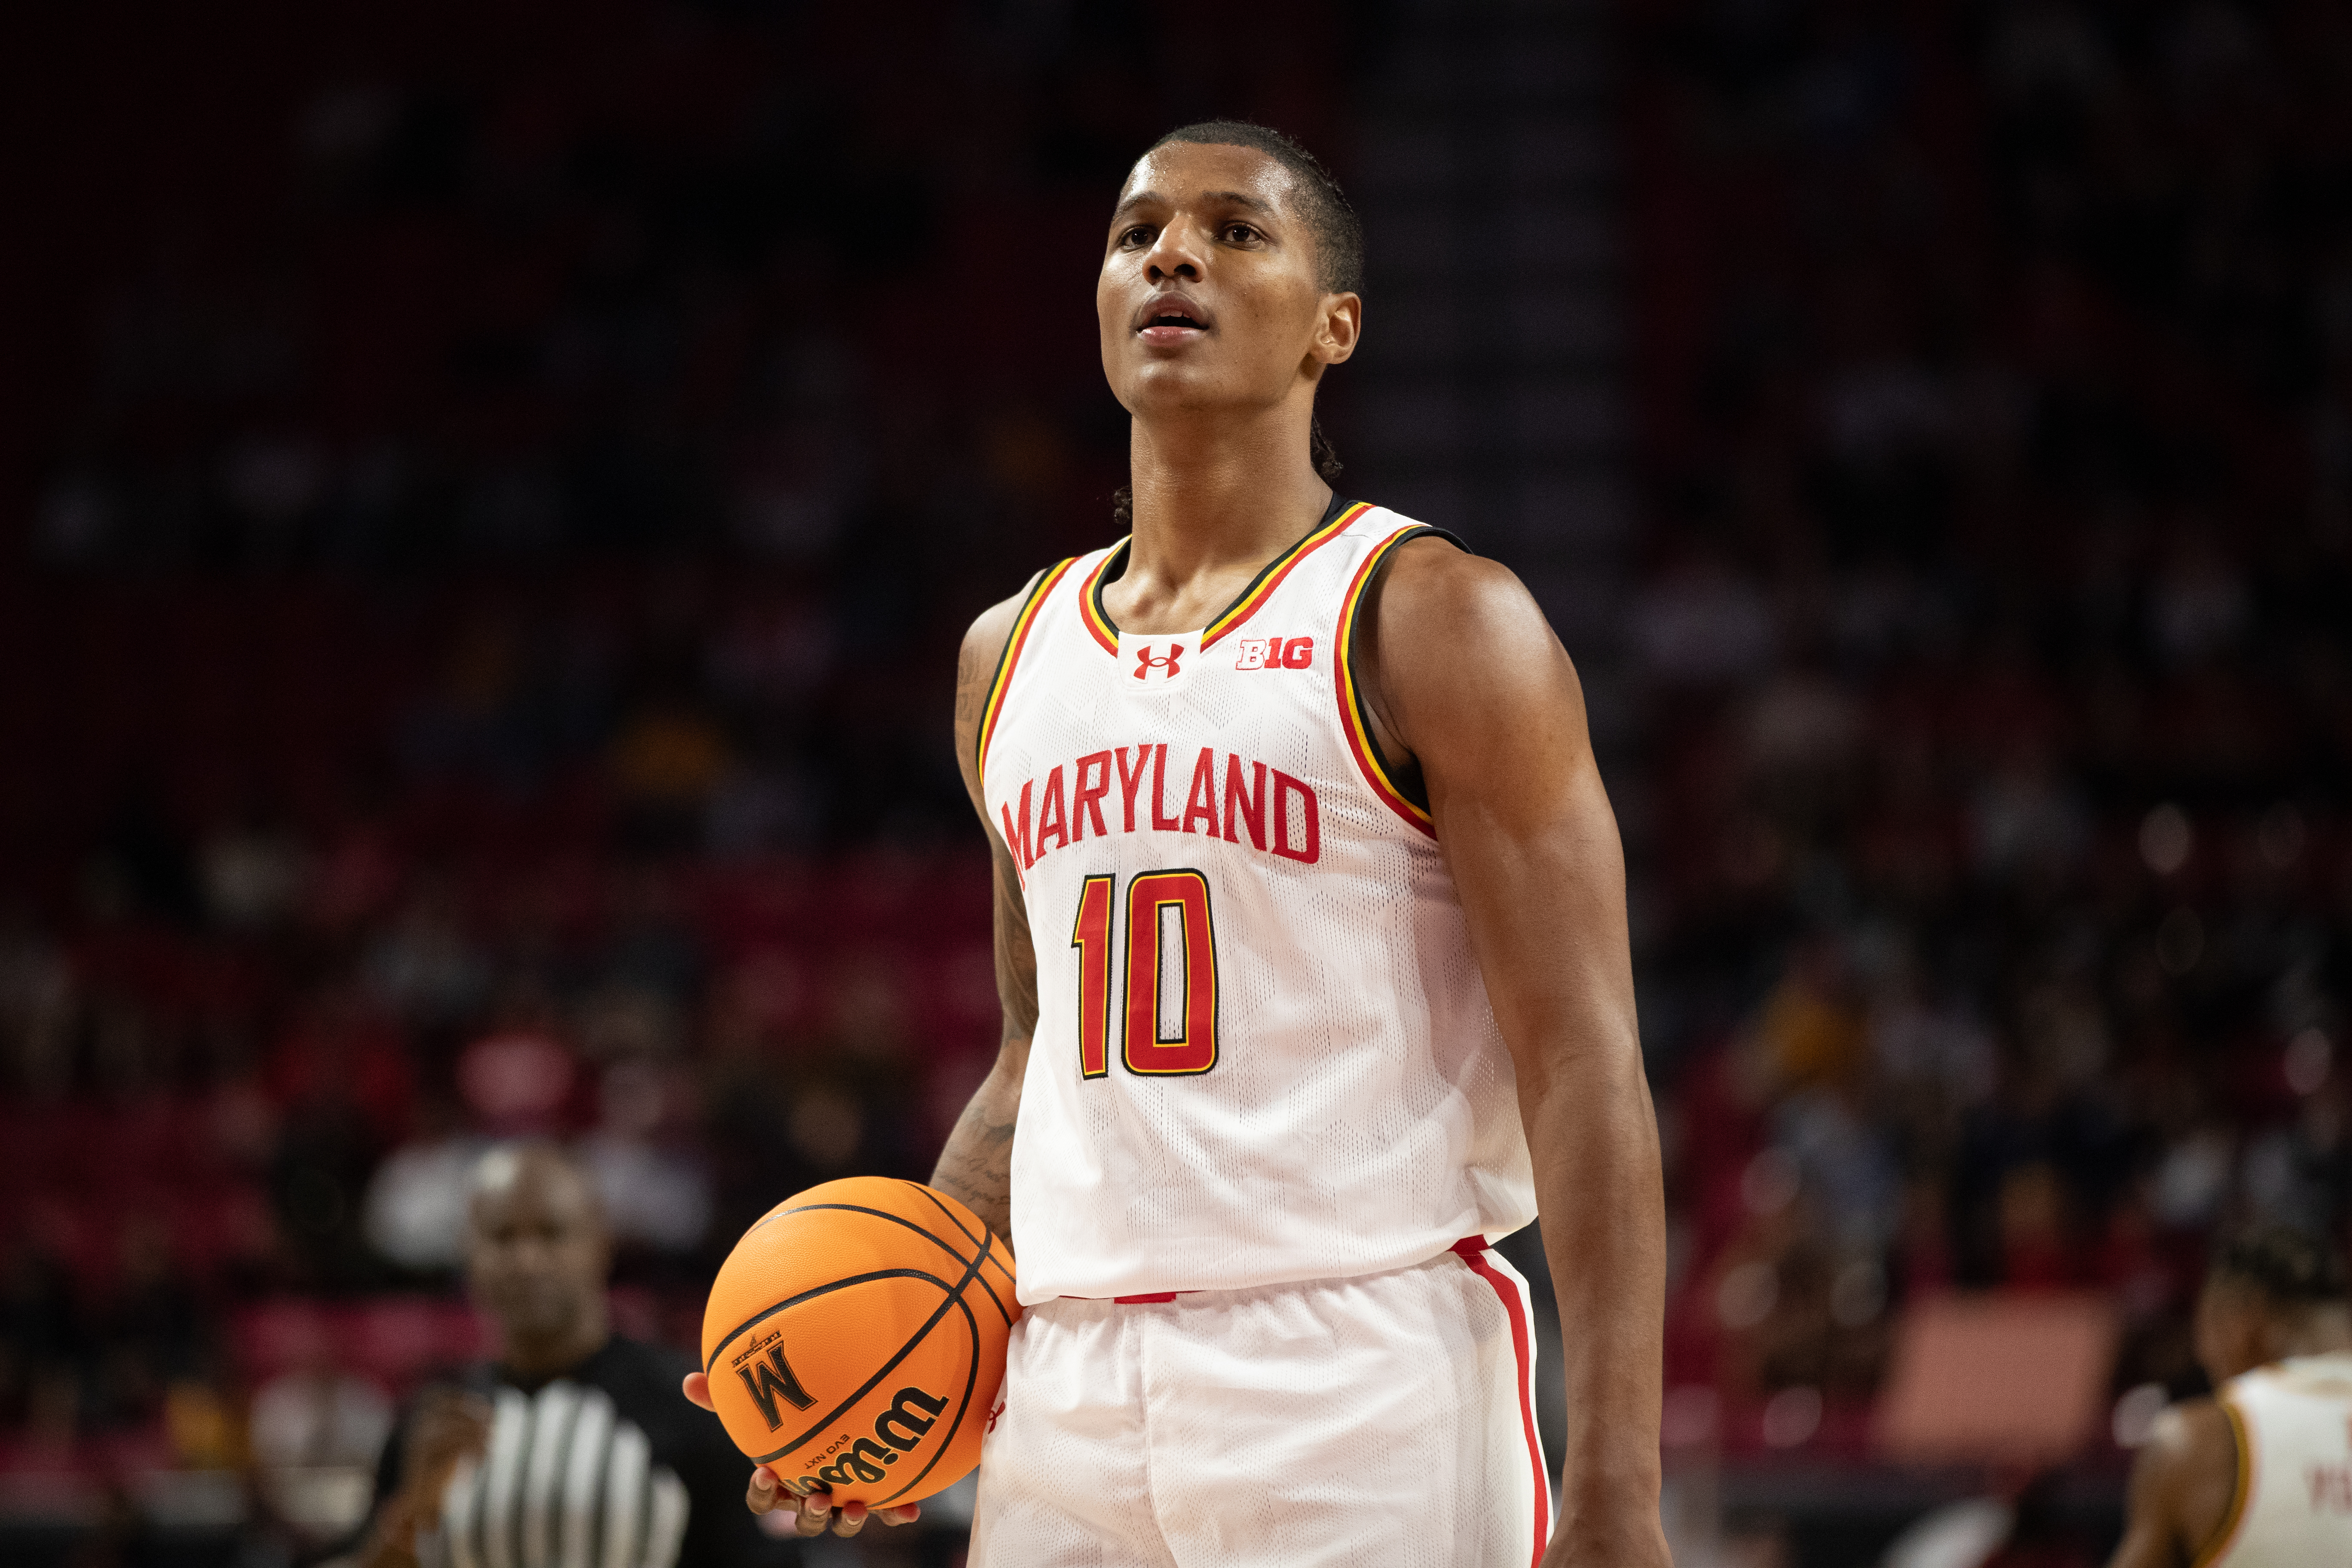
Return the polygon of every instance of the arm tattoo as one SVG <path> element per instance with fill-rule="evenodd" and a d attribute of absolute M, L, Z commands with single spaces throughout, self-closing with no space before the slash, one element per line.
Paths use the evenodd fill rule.
<path fill-rule="evenodd" d="M 1010 855 L 999 845 L 994 847 L 996 965 L 1004 1030 L 998 1062 L 957 1121 L 936 1166 L 931 1184 L 959 1198 L 998 1234 L 1011 1237 L 1010 1163 L 1027 1053 L 1039 1015 L 1035 963 L 1022 892 Z"/>
<path fill-rule="evenodd" d="M 955 722 L 960 744 L 967 729 L 977 725 L 986 689 L 992 675 L 984 652 L 974 645 L 974 639 L 967 638 L 960 652 L 956 683 Z"/>
<path fill-rule="evenodd" d="M 1039 1011 L 1036 963 L 1023 890 L 1010 854 L 1000 847 L 994 852 L 995 909 L 993 924 L 997 978 L 1005 1039 L 1025 1041 L 1034 1035 Z"/>
<path fill-rule="evenodd" d="M 1018 1088 L 1003 1092 L 993 1075 L 960 1116 L 931 1177 L 931 1184 L 961 1201 L 998 1235 L 1011 1237 L 1010 1162 L 1017 1115 Z"/>
<path fill-rule="evenodd" d="M 993 923 L 995 963 L 1003 1031 L 997 1062 L 955 1123 L 931 1176 L 931 1184 L 961 1200 L 1000 1236 L 1011 1238 L 1010 1163 L 1028 1050 L 1038 1016 L 1036 965 L 1018 868 L 988 822 L 977 774 L 977 732 L 998 650 L 988 647 L 996 639 L 976 626 L 962 647 L 959 659 L 955 731 L 959 764 L 991 844 L 994 885 Z"/>

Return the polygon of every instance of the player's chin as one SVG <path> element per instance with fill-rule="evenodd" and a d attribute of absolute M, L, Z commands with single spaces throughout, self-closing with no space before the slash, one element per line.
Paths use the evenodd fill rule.
<path fill-rule="evenodd" d="M 1229 380 L 1205 355 L 1157 355 L 1126 365 L 1118 387 L 1119 401 L 1133 414 L 1192 411 L 1229 400 Z"/>

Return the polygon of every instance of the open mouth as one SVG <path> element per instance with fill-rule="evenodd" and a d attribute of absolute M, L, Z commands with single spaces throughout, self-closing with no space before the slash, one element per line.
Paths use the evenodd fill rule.
<path fill-rule="evenodd" d="M 1136 331 L 1149 343 L 1169 347 L 1192 339 L 1207 331 L 1213 324 L 1209 314 L 1190 299 L 1173 292 L 1145 302 L 1139 315 Z"/>

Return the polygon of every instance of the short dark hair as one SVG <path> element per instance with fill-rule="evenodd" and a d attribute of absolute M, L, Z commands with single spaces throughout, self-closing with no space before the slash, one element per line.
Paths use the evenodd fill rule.
<path fill-rule="evenodd" d="M 2252 1226 L 2232 1236 L 2211 1259 L 2209 1276 L 2252 1288 L 2273 1305 L 2292 1309 L 2346 1303 L 2352 1295 L 2342 1254 L 2327 1238 L 2298 1227 L 2278 1223 Z"/>
<path fill-rule="evenodd" d="M 1266 154 L 1294 177 L 1307 220 L 1318 246 L 1318 283 L 1327 292 L 1362 292 L 1363 241 L 1360 220 L 1334 177 L 1319 161 L 1295 140 L 1274 129 L 1246 121 L 1217 120 L 1188 124 L 1164 133 L 1145 153 L 1171 143 L 1243 146 Z"/>

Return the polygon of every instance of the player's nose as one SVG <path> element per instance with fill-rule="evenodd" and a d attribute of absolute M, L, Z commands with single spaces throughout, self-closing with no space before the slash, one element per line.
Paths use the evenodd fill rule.
<path fill-rule="evenodd" d="M 1145 258 L 1146 279 L 1157 282 L 1177 279 L 1198 281 L 1202 277 L 1207 249 L 1194 226 L 1181 220 L 1164 225 Z"/>

